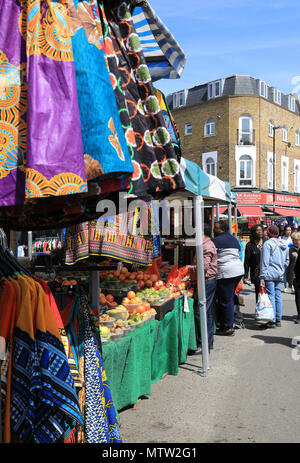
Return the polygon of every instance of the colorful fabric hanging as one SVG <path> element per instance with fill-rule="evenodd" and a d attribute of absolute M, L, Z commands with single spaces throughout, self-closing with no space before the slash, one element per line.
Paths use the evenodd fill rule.
<path fill-rule="evenodd" d="M 171 79 L 180 78 L 182 72 L 186 63 L 186 59 L 183 51 L 177 42 L 164 24 L 154 11 L 147 0 L 132 0 L 133 7 L 133 21 L 135 25 L 149 69 L 153 81 L 161 79 Z"/>
<path fill-rule="evenodd" d="M 127 135 L 127 140 L 132 146 L 131 150 L 134 173 L 130 176 L 131 184 L 127 196 L 146 196 L 152 194 L 164 195 L 175 189 L 184 187 L 184 183 L 180 173 L 179 165 L 171 141 L 154 89 L 139 38 L 137 34 L 127 2 L 117 0 L 113 2 L 99 0 L 100 9 L 102 17 L 103 41 L 103 49 L 108 59 L 111 80 L 116 93 L 120 96 L 120 90 L 124 93 L 125 101 L 117 97 L 119 111 L 128 111 L 132 127 L 123 127 Z"/>
<path fill-rule="evenodd" d="M 0 206 L 10 206 L 23 203 L 24 199 L 66 195 L 86 192 L 87 189 L 76 84 L 74 62 L 67 7 L 65 1 L 19 0 L 0 0 L 0 82 Z"/>
<path fill-rule="evenodd" d="M 110 79 L 105 57 L 100 40 L 102 36 L 102 28 L 99 16 L 97 1 L 68 0 L 68 10 L 75 66 L 77 87 L 85 163 L 88 180 L 111 173 L 133 173 L 133 168 L 127 146 L 118 111 L 116 100 Z"/>

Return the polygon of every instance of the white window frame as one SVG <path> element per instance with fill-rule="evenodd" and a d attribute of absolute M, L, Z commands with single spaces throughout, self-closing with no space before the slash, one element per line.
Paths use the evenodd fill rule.
<path fill-rule="evenodd" d="M 273 128 L 275 125 L 273 121 L 274 120 L 269 120 L 268 128 L 269 136 L 273 138 Z"/>
<path fill-rule="evenodd" d="M 184 90 L 182 91 L 180 91 L 173 94 L 173 107 L 175 108 L 179 108 L 185 106 L 186 100 L 186 91 Z M 182 101 L 181 99 L 182 96 Z"/>
<path fill-rule="evenodd" d="M 265 98 L 269 97 L 268 96 L 268 86 L 265 81 L 261 80 L 259 82 L 259 92 L 260 96 L 264 97 Z"/>
<path fill-rule="evenodd" d="M 238 166 L 239 186 L 246 187 L 252 187 L 253 185 L 254 169 L 254 165 L 252 157 L 248 154 L 243 154 L 245 155 L 240 156 L 238 164 Z M 247 165 L 250 161 L 251 165 L 251 176 L 247 178 L 247 175 L 242 179 L 241 176 L 241 164 L 242 162 L 246 164 L 244 170 L 246 174 L 247 174 L 248 167 Z M 250 181 L 250 183 L 240 183 L 244 181 L 246 181 L 246 182 Z"/>
<path fill-rule="evenodd" d="M 208 172 L 207 171 L 207 161 L 211 159 L 212 159 L 214 163 L 215 175 L 214 173 L 215 177 L 217 173 L 217 166 L 218 152 L 216 151 L 211 151 L 213 152 L 208 152 L 202 153 L 202 168 L 204 172 L 210 175 L 212 175 Z"/>
<path fill-rule="evenodd" d="M 288 183 L 289 177 L 289 158 L 285 156 L 281 156 L 281 187 L 282 191 L 288 191 L 289 181 Z"/>
<path fill-rule="evenodd" d="M 205 167 L 205 172 L 210 175 L 216 176 L 216 164 L 213 158 L 212 157 L 208 157 L 206 160 Z"/>
<path fill-rule="evenodd" d="M 254 133 L 253 128 L 253 120 L 251 115 L 249 114 L 244 114 L 240 116 L 239 121 L 239 143 L 242 138 L 244 133 L 245 133 L 246 136 L 248 133 L 248 132 L 243 132 L 242 125 L 243 127 L 243 121 L 244 119 L 248 119 L 250 121 L 249 126 L 249 145 L 251 145 L 253 142 L 253 137 Z M 242 142 L 241 144 L 243 144 Z"/>
<path fill-rule="evenodd" d="M 300 131 L 298 130 L 296 130 L 295 133 L 295 145 L 299 147 L 300 145 Z"/>
<path fill-rule="evenodd" d="M 185 135 L 187 136 L 192 135 L 192 123 L 186 123 L 185 126 Z"/>
<path fill-rule="evenodd" d="M 215 136 L 215 121 L 212 117 L 205 122 L 204 129 L 204 137 L 208 137 Z M 208 130 L 209 128 L 209 134 L 208 132 L 207 128 Z M 213 131 L 212 129 L 213 127 Z"/>
<path fill-rule="evenodd" d="M 296 100 L 294 96 L 292 95 L 288 95 L 288 107 L 290 111 L 295 112 L 296 110 Z"/>
<path fill-rule="evenodd" d="M 218 81 L 211 82 L 207 84 L 207 99 L 209 100 L 211 99 L 220 97 L 222 94 L 222 80 L 216 80 Z M 219 88 L 219 92 L 217 94 L 217 87 Z"/>
<path fill-rule="evenodd" d="M 267 164 L 268 182 L 268 189 L 273 189 L 273 154 L 272 152 L 268 152 L 267 155 Z M 270 171 L 270 167 L 271 165 L 271 169 Z"/>
<path fill-rule="evenodd" d="M 300 160 L 294 160 L 294 190 L 296 193 L 300 193 Z"/>
<path fill-rule="evenodd" d="M 288 142 L 288 132 L 286 127 L 283 127 L 282 130 L 282 141 L 284 142 Z"/>
<path fill-rule="evenodd" d="M 282 95 L 280 90 L 279 89 L 274 87 L 273 90 L 273 102 L 277 104 L 281 105 L 281 95 Z"/>

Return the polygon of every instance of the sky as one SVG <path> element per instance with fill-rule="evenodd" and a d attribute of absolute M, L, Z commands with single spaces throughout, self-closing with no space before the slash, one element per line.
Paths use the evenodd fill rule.
<path fill-rule="evenodd" d="M 300 26 L 300 0 L 209 0 L 149 0 L 149 3 L 180 45 L 186 56 L 186 64 L 180 79 L 162 79 L 154 85 L 166 94 L 218 79 L 236 74 L 248 75 L 265 80 L 268 85 L 277 87 L 284 93 L 297 93 L 300 99 Z"/>

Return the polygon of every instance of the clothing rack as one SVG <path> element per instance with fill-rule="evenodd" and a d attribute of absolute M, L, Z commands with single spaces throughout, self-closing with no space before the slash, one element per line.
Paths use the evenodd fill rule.
<path fill-rule="evenodd" d="M 39 266 L 31 267 L 30 270 L 32 273 L 39 272 L 44 272 L 46 273 L 54 271 L 55 273 L 60 272 L 73 271 L 71 272 L 82 271 L 89 271 L 89 283 L 90 287 L 89 288 L 91 297 L 91 301 L 97 309 L 100 316 L 100 302 L 99 295 L 100 283 L 100 279 L 99 270 L 102 269 L 100 265 L 94 264 L 96 265 L 81 265 L 71 266 L 61 265 L 43 266 Z"/>

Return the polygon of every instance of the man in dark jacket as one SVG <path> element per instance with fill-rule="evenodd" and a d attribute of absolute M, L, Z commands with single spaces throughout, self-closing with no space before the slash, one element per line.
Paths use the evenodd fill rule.
<path fill-rule="evenodd" d="M 218 303 L 217 309 L 220 323 L 220 327 L 217 331 L 217 334 L 228 336 L 232 336 L 234 333 L 234 293 L 236 288 L 244 273 L 244 266 L 239 256 L 240 252 L 240 245 L 237 239 L 228 232 L 229 228 L 227 223 L 225 221 L 215 222 L 214 232 L 215 236 L 213 241 L 217 250 L 218 262 L 218 269 L 216 295 Z"/>
<path fill-rule="evenodd" d="M 254 284 L 256 297 L 256 302 L 258 301 L 258 297 L 260 290 L 260 277 L 259 279 L 260 271 L 260 253 L 263 245 L 266 240 L 264 236 L 263 228 L 261 224 L 257 224 L 251 227 L 250 234 L 250 240 L 247 244 L 245 250 L 244 268 L 245 268 L 244 282 L 247 283 L 249 272 L 250 269 L 250 279 L 252 284 Z"/>

